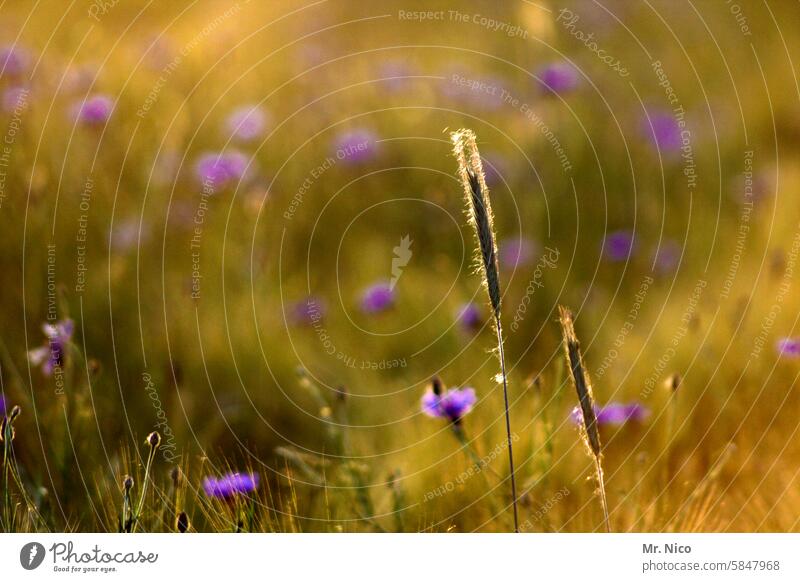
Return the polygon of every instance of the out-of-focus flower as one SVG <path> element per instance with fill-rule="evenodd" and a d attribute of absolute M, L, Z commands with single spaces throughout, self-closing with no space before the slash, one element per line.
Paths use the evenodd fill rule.
<path fill-rule="evenodd" d="M 74 107 L 74 114 L 77 121 L 86 125 L 95 126 L 99 126 L 105 124 L 112 114 L 114 103 L 112 99 L 107 95 L 97 94 L 76 103 Z"/>
<path fill-rule="evenodd" d="M 378 313 L 387 310 L 394 304 L 395 296 L 394 292 L 388 283 L 381 282 L 372 285 L 363 291 L 361 299 L 361 309 L 366 313 Z"/>
<path fill-rule="evenodd" d="M 569 63 L 553 63 L 542 69 L 538 75 L 542 83 L 551 91 L 562 95 L 572 91 L 578 86 L 579 81 L 578 72 Z"/>
<path fill-rule="evenodd" d="M 604 406 L 595 405 L 594 407 L 597 423 L 601 425 L 619 426 L 629 422 L 641 423 L 648 417 L 650 413 L 649 409 L 638 403 L 631 403 L 627 404 L 617 403 L 610 403 Z M 571 414 L 571 418 L 574 423 L 580 425 L 583 423 L 583 416 L 580 408 L 576 407 Z"/>
<path fill-rule="evenodd" d="M 230 114 L 226 120 L 226 128 L 234 138 L 243 141 L 251 141 L 261 136 L 266 128 L 268 121 L 268 116 L 266 112 L 258 106 L 252 105 L 248 105 L 237 108 Z"/>
<path fill-rule="evenodd" d="M 748 171 L 733 177 L 730 181 L 731 185 L 730 194 L 737 204 L 762 201 L 776 192 L 776 187 L 774 175 L 776 171 L 772 168 L 767 168 L 760 171 Z"/>
<path fill-rule="evenodd" d="M 229 473 L 218 478 L 210 476 L 203 479 L 203 488 L 206 495 L 215 498 L 229 500 L 236 496 L 253 492 L 257 489 L 259 481 L 259 476 L 254 473 Z"/>
<path fill-rule="evenodd" d="M 195 225 L 194 220 L 197 207 L 196 204 L 192 204 L 187 200 L 177 200 L 170 207 L 168 219 L 174 225 L 183 229 L 193 229 Z"/>
<path fill-rule="evenodd" d="M 479 306 L 473 302 L 469 302 L 461 305 L 456 311 L 456 320 L 461 327 L 467 330 L 473 330 L 481 326 L 483 322 L 483 318 Z"/>
<path fill-rule="evenodd" d="M 787 337 L 779 339 L 776 343 L 776 349 L 780 356 L 790 358 L 800 358 L 800 338 L 796 337 Z"/>
<path fill-rule="evenodd" d="M 663 273 L 670 272 L 674 270 L 677 266 L 681 256 L 682 247 L 675 241 L 671 240 L 663 241 L 659 247 L 654 250 L 653 257 L 656 270 Z"/>
<path fill-rule="evenodd" d="M 506 268 L 511 269 L 528 265 L 533 261 L 537 248 L 535 243 L 529 239 L 523 238 L 504 239 L 499 244 L 498 258 L 501 265 Z"/>
<path fill-rule="evenodd" d="M 620 230 L 610 233 L 605 239 L 605 254 L 608 259 L 615 262 L 624 261 L 628 259 L 633 251 L 634 247 L 634 240 L 633 235 L 630 231 L 624 230 Z"/>
<path fill-rule="evenodd" d="M 50 376 L 55 371 L 64 367 L 67 347 L 71 339 L 74 329 L 74 325 L 71 319 L 67 319 L 55 324 L 43 324 L 42 329 L 47 339 L 47 345 L 29 351 L 28 356 L 30 363 L 34 365 L 41 365 L 42 373 L 46 376 Z"/>
<path fill-rule="evenodd" d="M 423 396 L 421 402 L 421 408 L 423 413 L 431 417 L 440 418 L 445 418 L 454 423 L 459 423 L 462 418 L 472 410 L 477 399 L 474 389 L 469 387 L 447 389 L 443 393 L 437 394 L 434 389 L 429 389 Z"/>
<path fill-rule="evenodd" d="M 83 65 L 72 67 L 65 71 L 63 81 L 60 88 L 60 93 L 65 94 L 85 93 L 91 89 L 96 82 L 98 76 L 98 72 L 94 67 Z"/>
<path fill-rule="evenodd" d="M 489 186 L 496 186 L 502 182 L 503 177 L 507 178 L 510 172 L 510 166 L 506 158 L 500 154 L 495 152 L 491 152 L 482 156 L 484 164 L 485 179 Z"/>
<path fill-rule="evenodd" d="M 5 415 L 6 407 L 7 407 L 5 398 L 1 393 L 0 395 L 0 416 L 1 416 Z"/>
<path fill-rule="evenodd" d="M 327 311 L 327 307 L 324 301 L 318 297 L 310 296 L 300 301 L 297 301 L 290 306 L 289 315 L 289 321 L 296 325 L 311 325 L 321 320 L 325 315 Z"/>
<path fill-rule="evenodd" d="M 324 47 L 319 44 L 305 42 L 300 45 L 295 54 L 294 63 L 297 71 L 304 71 L 322 64 L 328 59 L 333 57 Z"/>
<path fill-rule="evenodd" d="M 469 102 L 483 110 L 488 111 L 495 111 L 502 107 L 503 103 L 503 96 L 504 92 L 511 93 L 510 88 L 506 79 L 496 76 L 487 76 L 471 80 L 468 96 Z"/>
<path fill-rule="evenodd" d="M 242 153 L 236 150 L 218 153 L 206 153 L 200 156 L 195 165 L 195 175 L 204 187 L 212 191 L 217 191 L 225 188 L 233 182 L 241 180 L 245 177 L 249 159 Z"/>
<path fill-rule="evenodd" d="M 141 224 L 140 230 L 140 220 L 136 217 L 132 217 L 127 219 L 122 220 L 115 224 L 111 233 L 111 246 L 114 251 L 120 252 L 129 250 L 136 247 L 140 242 L 143 243 L 150 238 L 150 230 L 147 224 Z"/>
<path fill-rule="evenodd" d="M 488 75 L 460 67 L 458 67 L 445 74 L 442 83 L 441 90 L 444 97 L 449 101 L 457 101 L 463 104 L 471 105 L 484 111 L 494 111 L 503 106 L 503 91 L 510 92 L 507 80 L 498 76 Z"/>
<path fill-rule="evenodd" d="M 678 151 L 682 146 L 681 131 L 673 114 L 665 111 L 649 112 L 643 121 L 643 130 L 646 135 L 650 137 L 659 150 L 670 152 Z"/>
<path fill-rule="evenodd" d="M 371 161 L 376 156 L 377 150 L 377 137 L 375 133 L 368 129 L 358 128 L 339 133 L 335 138 L 334 143 L 335 154 L 337 159 L 343 162 L 354 165 L 362 164 Z"/>
<path fill-rule="evenodd" d="M 2 96 L 2 107 L 4 112 L 9 113 L 24 110 L 28 104 L 30 94 L 30 90 L 24 87 L 16 86 L 4 89 Z"/>
<path fill-rule="evenodd" d="M 27 50 L 18 46 L 5 46 L 0 49 L 0 74 L 3 76 L 17 76 L 21 75 L 27 70 L 30 60 L 30 56 Z"/>
<path fill-rule="evenodd" d="M 409 64 L 405 61 L 397 59 L 398 60 L 382 61 L 377 72 L 379 80 L 381 78 L 380 87 L 390 92 L 398 92 L 407 89 L 410 85 L 413 79 L 409 79 L 414 73 Z"/>
<path fill-rule="evenodd" d="M 179 49 L 173 39 L 167 36 L 163 33 L 159 32 L 157 35 L 153 35 L 145 38 L 140 49 L 144 54 L 144 65 L 155 71 L 160 71 L 176 58 Z"/>

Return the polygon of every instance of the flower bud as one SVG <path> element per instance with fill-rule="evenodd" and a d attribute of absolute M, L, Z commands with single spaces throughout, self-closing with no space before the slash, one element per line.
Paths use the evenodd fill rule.
<path fill-rule="evenodd" d="M 160 445 L 161 441 L 161 436 L 156 430 L 148 435 L 146 442 L 153 450 L 157 449 Z"/>
<path fill-rule="evenodd" d="M 181 483 L 182 472 L 178 466 L 174 466 L 170 472 L 170 477 L 173 483 L 173 486 L 177 489 Z"/>
<path fill-rule="evenodd" d="M 680 386 L 682 379 L 680 375 L 676 372 L 669 377 L 666 382 L 666 387 L 672 391 L 673 393 L 677 391 Z"/>
<path fill-rule="evenodd" d="M 180 512 L 176 519 L 176 530 L 180 533 L 184 533 L 190 528 L 190 523 L 187 514 L 184 512 Z"/>

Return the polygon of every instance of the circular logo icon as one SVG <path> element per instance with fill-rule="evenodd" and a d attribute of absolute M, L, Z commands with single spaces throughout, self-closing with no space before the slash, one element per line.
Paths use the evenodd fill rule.
<path fill-rule="evenodd" d="M 43 545 L 37 542 L 29 542 L 23 546 L 20 552 L 20 562 L 23 568 L 27 570 L 33 570 L 40 566 L 45 557 L 45 549 Z"/>

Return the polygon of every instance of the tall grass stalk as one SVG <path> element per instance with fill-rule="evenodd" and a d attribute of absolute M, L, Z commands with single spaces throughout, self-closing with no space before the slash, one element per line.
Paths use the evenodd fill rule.
<path fill-rule="evenodd" d="M 585 442 L 591 453 L 594 461 L 598 486 L 598 491 L 603 511 L 605 528 L 607 532 L 611 531 L 602 464 L 602 450 L 596 416 L 593 396 L 591 386 L 583 364 L 579 341 L 575 333 L 572 313 L 565 307 L 559 306 L 560 321 L 563 333 L 566 356 L 578 397 L 583 420 L 583 428 L 582 432 Z"/>
<path fill-rule="evenodd" d="M 467 204 L 469 220 L 475 231 L 479 247 L 478 268 L 489 297 L 494 320 L 498 346 L 498 357 L 500 362 L 504 400 L 504 406 L 512 499 L 515 532 L 519 533 L 519 525 L 516 486 L 509 407 L 508 391 L 501 320 L 501 299 L 497 258 L 497 248 L 493 224 L 493 215 L 481 160 L 474 133 L 467 129 L 462 129 L 450 134 L 458 164 L 458 173 L 463 186 Z"/>
<path fill-rule="evenodd" d="M 674 442 L 677 438 L 676 429 L 676 424 L 678 408 L 678 393 L 682 380 L 679 374 L 675 373 L 670 376 L 666 383 L 666 387 L 669 392 L 667 407 L 667 412 L 666 431 L 664 435 L 663 453 L 664 463 L 663 487 L 665 491 L 672 481 L 673 471 L 673 460 L 672 462 Z"/>

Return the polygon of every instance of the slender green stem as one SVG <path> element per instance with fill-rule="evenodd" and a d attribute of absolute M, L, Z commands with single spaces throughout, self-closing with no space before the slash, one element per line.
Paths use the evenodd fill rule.
<path fill-rule="evenodd" d="M 462 426 L 454 423 L 452 425 L 453 433 L 461 445 L 462 449 L 472 462 L 475 468 L 477 473 L 480 473 L 487 486 L 493 488 L 494 486 L 489 477 L 484 470 L 485 467 L 501 484 L 504 480 L 503 476 L 498 473 L 487 463 L 481 458 L 475 449 L 471 447 Z M 492 512 L 497 515 L 503 515 L 503 508 L 497 504 L 495 497 L 489 496 L 488 501 L 492 508 Z"/>
<path fill-rule="evenodd" d="M 677 399 L 677 393 L 673 391 L 669 396 L 669 400 L 667 414 L 667 430 L 665 436 L 663 449 L 664 461 L 663 489 L 667 490 L 672 480 L 672 455 L 675 437 L 675 430 Z"/>
<path fill-rule="evenodd" d="M 495 471 L 489 464 L 485 464 L 483 460 L 469 443 L 466 435 L 463 429 L 460 425 L 453 424 L 452 426 L 453 432 L 462 448 L 467 455 L 478 468 L 481 471 L 484 467 L 497 478 L 502 481 L 502 476 Z"/>
<path fill-rule="evenodd" d="M 130 492 L 126 489 L 123 495 L 123 502 L 121 522 L 121 527 L 122 531 L 127 533 L 132 525 L 133 520 L 131 514 Z"/>
<path fill-rule="evenodd" d="M 519 527 L 516 486 L 515 471 L 513 457 L 512 435 L 510 421 L 510 417 L 508 393 L 502 330 L 499 316 L 496 312 L 495 316 L 499 355 L 503 385 L 504 404 L 507 442 L 509 461 L 512 496 L 512 503 L 514 519 L 514 531 L 519 534 Z"/>
<path fill-rule="evenodd" d="M 151 448 L 146 465 L 143 484 L 142 487 L 142 491 L 136 512 L 133 521 L 131 533 L 135 533 L 137 527 L 143 510 L 148 484 L 151 465 L 156 453 L 156 447 L 151 447 Z"/>

